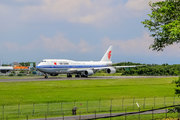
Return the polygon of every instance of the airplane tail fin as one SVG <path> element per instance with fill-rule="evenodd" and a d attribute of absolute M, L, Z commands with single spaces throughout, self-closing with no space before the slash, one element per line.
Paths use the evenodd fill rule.
<path fill-rule="evenodd" d="M 101 60 L 102 61 L 111 61 L 112 48 L 112 46 L 110 46 L 106 52 Z"/>

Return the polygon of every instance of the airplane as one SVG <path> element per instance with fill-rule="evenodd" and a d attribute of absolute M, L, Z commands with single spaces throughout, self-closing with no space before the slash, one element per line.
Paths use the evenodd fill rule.
<path fill-rule="evenodd" d="M 48 78 L 48 74 L 52 75 L 50 76 L 56 76 L 59 74 L 67 74 L 67 77 L 72 77 L 73 74 L 75 74 L 75 77 L 87 77 L 93 75 L 98 71 L 103 70 L 107 70 L 105 71 L 109 74 L 114 74 L 118 68 L 122 68 L 137 67 L 135 66 L 112 66 L 113 64 L 111 60 L 112 50 L 112 46 L 110 46 L 100 61 L 76 61 L 64 59 L 45 59 L 36 66 L 37 70 L 38 70 L 44 73 L 44 77 L 47 78 Z"/>

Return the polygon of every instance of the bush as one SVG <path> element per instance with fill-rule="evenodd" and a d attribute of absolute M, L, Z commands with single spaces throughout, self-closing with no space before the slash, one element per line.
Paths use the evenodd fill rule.
<path fill-rule="evenodd" d="M 23 74 L 18 74 L 18 76 L 23 76 Z"/>
<path fill-rule="evenodd" d="M 10 73 L 12 74 L 7 75 L 10 76 L 14 76 L 14 74 Z"/>

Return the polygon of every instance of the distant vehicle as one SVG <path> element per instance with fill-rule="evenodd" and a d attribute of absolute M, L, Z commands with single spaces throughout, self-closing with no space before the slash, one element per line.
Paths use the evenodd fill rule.
<path fill-rule="evenodd" d="M 75 77 L 86 77 L 90 76 L 94 74 L 98 71 L 105 69 L 107 73 L 112 74 L 114 74 L 115 73 L 117 68 L 122 68 L 137 67 L 135 66 L 112 66 L 111 56 L 112 52 L 112 46 L 110 46 L 106 52 L 101 60 L 102 61 L 76 61 L 64 59 L 45 59 L 36 66 L 37 70 L 38 70 L 44 73 L 45 74 L 45 78 L 48 78 L 48 74 L 50 74 L 52 76 L 56 76 L 59 74 L 67 74 L 67 77 L 72 77 L 73 74 L 75 74 Z"/>

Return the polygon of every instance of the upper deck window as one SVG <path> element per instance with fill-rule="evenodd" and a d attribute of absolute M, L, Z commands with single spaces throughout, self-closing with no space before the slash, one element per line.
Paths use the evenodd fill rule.
<path fill-rule="evenodd" d="M 47 61 L 43 61 L 41 62 L 45 62 Z"/>
<path fill-rule="evenodd" d="M 61 62 L 58 64 L 63 65 L 69 65 L 69 63 L 65 62 Z"/>

